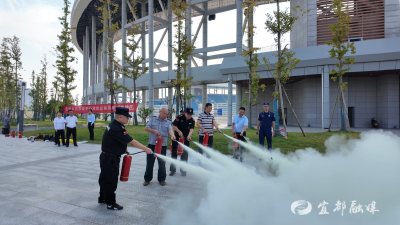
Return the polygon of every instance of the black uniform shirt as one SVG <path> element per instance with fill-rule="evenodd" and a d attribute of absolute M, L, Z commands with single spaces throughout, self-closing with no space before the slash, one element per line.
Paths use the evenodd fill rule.
<path fill-rule="evenodd" d="M 127 144 L 133 140 L 133 138 L 129 136 L 127 131 L 126 131 L 124 126 L 116 120 L 115 120 L 110 124 L 108 125 L 104 133 L 102 141 L 102 151 L 105 152 L 120 155 L 124 154 L 126 152 Z"/>
<path fill-rule="evenodd" d="M 191 117 L 188 121 L 185 116 L 186 115 L 180 115 L 174 120 L 175 121 L 171 124 L 177 127 L 183 134 L 183 136 L 186 138 L 188 136 L 190 129 L 194 129 L 194 125 L 195 121 Z M 179 137 L 178 133 L 176 131 L 174 136 Z"/>

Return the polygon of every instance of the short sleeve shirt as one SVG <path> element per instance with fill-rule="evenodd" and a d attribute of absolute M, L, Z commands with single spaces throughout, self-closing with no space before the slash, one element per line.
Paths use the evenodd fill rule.
<path fill-rule="evenodd" d="M 131 142 L 133 139 L 128 133 L 123 125 L 116 120 L 113 121 L 113 122 L 108 125 L 103 135 L 102 144 L 102 151 L 105 152 L 120 155 L 124 154 L 126 152 L 127 144 Z"/>
<path fill-rule="evenodd" d="M 183 134 L 184 137 L 187 137 L 191 129 L 194 129 L 194 124 L 195 122 L 192 117 L 188 120 L 187 120 L 185 115 L 180 115 L 173 121 L 172 125 L 176 126 Z M 179 137 L 177 132 L 175 132 L 175 136 L 178 138 Z"/>
<path fill-rule="evenodd" d="M 146 127 L 150 127 L 151 129 L 156 130 L 161 134 L 163 138 L 163 142 L 162 146 L 167 146 L 168 136 L 168 131 L 172 130 L 171 121 L 167 119 L 167 118 L 161 121 L 159 117 L 160 116 L 155 116 L 151 118 Z M 149 144 L 154 145 L 156 144 L 156 138 L 157 138 L 156 134 L 152 133 L 150 133 Z"/>
<path fill-rule="evenodd" d="M 268 132 L 271 132 L 272 122 L 276 120 L 275 119 L 274 113 L 270 112 L 262 112 L 259 114 L 258 121 L 261 121 L 261 128 L 270 128 L 265 130 Z"/>
<path fill-rule="evenodd" d="M 10 119 L 10 118 L 6 116 L 4 119 L 4 127 L 8 127 L 8 126 Z"/>
<path fill-rule="evenodd" d="M 204 110 L 204 112 L 200 113 L 198 117 L 198 121 L 199 120 L 202 127 L 208 131 L 209 136 L 213 136 L 213 122 L 215 119 L 212 113 L 207 114 Z M 200 128 L 199 130 L 199 135 L 204 136 L 204 134 L 202 130 Z"/>
<path fill-rule="evenodd" d="M 248 126 L 248 118 L 244 115 L 241 117 L 239 117 L 239 114 L 235 116 L 233 120 L 234 126 L 235 133 L 236 132 L 241 133 L 243 129 L 244 126 Z"/>
<path fill-rule="evenodd" d="M 77 124 L 78 120 L 76 116 L 67 116 L 65 119 L 65 123 L 67 123 L 67 127 L 71 128 L 75 128 L 76 126 L 76 122 Z"/>

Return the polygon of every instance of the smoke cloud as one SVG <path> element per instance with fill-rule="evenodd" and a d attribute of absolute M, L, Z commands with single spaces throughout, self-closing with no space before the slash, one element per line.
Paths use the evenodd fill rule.
<path fill-rule="evenodd" d="M 284 155 L 277 149 L 270 153 L 264 150 L 263 161 L 258 160 L 261 156 L 258 147 L 253 145 L 249 148 L 256 158 L 245 158 L 245 162 L 241 164 L 235 162 L 227 164 L 228 155 L 225 159 L 211 158 L 216 162 L 224 165 L 227 170 L 210 171 L 215 175 L 206 177 L 198 173 L 188 175 L 206 178 L 204 193 L 200 194 L 185 193 L 168 209 L 163 224 L 189 224 L 216 225 L 227 224 L 231 225 L 256 224 L 382 224 L 397 224 L 400 220 L 400 197 L 398 193 L 400 189 L 400 138 L 390 132 L 377 131 L 363 132 L 360 139 L 348 140 L 343 136 L 334 136 L 328 139 L 325 143 L 327 149 L 325 156 L 311 148 Z M 309 202 L 312 207 L 310 212 L 305 215 L 297 215 L 301 208 L 291 211 L 292 203 L 301 200 Z M 271 160 L 268 154 L 272 154 L 273 159 Z M 340 201 L 340 209 L 335 211 L 339 205 Z M 303 208 L 303 212 L 308 211 Z"/>

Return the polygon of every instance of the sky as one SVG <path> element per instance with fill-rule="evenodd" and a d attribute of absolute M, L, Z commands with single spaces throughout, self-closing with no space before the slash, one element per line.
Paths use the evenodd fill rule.
<path fill-rule="evenodd" d="M 0 38 L 18 36 L 21 42 L 20 45 L 22 52 L 22 63 L 23 69 L 21 73 L 23 80 L 27 82 L 27 87 L 30 88 L 31 78 L 32 71 L 39 72 L 42 67 L 40 62 L 45 54 L 49 63 L 48 68 L 48 83 L 54 82 L 54 76 L 58 70 L 54 66 L 56 59 L 54 55 L 54 49 L 58 42 L 57 36 L 61 32 L 62 27 L 57 17 L 63 16 L 63 0 L 0 0 Z M 227 11 L 216 15 L 216 20 L 208 22 L 208 47 L 236 42 L 236 10 Z M 276 8 L 275 4 L 259 6 L 256 10 L 254 17 L 254 23 L 256 27 L 256 34 L 254 38 L 254 46 L 259 47 L 264 47 L 273 45 L 273 36 L 266 31 L 264 24 L 266 18 L 265 13 L 271 13 Z M 78 71 L 75 82 L 76 88 L 72 93 L 75 98 L 77 94 L 82 98 L 82 90 L 83 56 L 77 49 L 73 54 L 79 61 L 72 66 Z M 167 61 L 168 52 L 167 43 L 167 38 L 165 38 L 156 57 Z M 201 17 L 194 17 L 192 25 L 192 33 L 194 36 Z M 155 48 L 162 34 L 163 30 L 159 30 L 154 36 Z M 121 40 L 115 44 L 117 55 L 121 59 Z M 196 42 L 196 47 L 201 49 L 202 39 L 202 28 Z M 222 59 L 209 61 L 207 65 L 217 64 L 221 63 Z M 236 51 L 233 49 L 223 51 L 210 54 L 209 55 Z M 289 8 L 289 3 L 285 2 L 281 6 Z M 74 0 L 71 0 L 71 11 Z M 285 38 L 289 42 L 289 34 Z M 201 65 L 200 61 L 196 62 Z"/>

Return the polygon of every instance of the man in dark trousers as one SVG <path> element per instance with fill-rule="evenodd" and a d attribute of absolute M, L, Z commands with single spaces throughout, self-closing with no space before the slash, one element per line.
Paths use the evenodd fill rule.
<path fill-rule="evenodd" d="M 90 140 L 93 141 L 94 141 L 94 130 L 93 132 L 95 122 L 96 120 L 95 116 L 92 111 L 92 109 L 89 109 L 88 112 L 87 126 L 89 130 L 90 136 Z"/>
<path fill-rule="evenodd" d="M 76 116 L 74 116 L 73 112 L 70 108 L 69 112 L 68 110 L 69 116 L 65 118 L 65 123 L 67 127 L 66 142 L 66 147 L 69 147 L 69 140 L 72 133 L 73 138 L 73 142 L 75 147 L 78 147 L 77 143 L 76 134 L 76 128 L 78 124 L 78 120 Z"/>
<path fill-rule="evenodd" d="M 146 126 L 145 131 L 150 133 L 150 137 L 149 139 L 148 146 L 153 152 L 156 145 L 156 140 L 160 135 L 163 139 L 162 144 L 161 155 L 166 155 L 167 144 L 168 138 L 168 133 L 171 137 L 172 141 L 176 139 L 171 125 L 171 121 L 167 118 L 168 114 L 168 108 L 162 108 L 159 112 L 159 116 L 155 116 L 150 119 Z M 156 158 L 158 163 L 158 180 L 161 186 L 166 185 L 166 174 L 165 161 L 152 155 L 147 155 L 146 170 L 144 176 L 144 181 L 143 185 L 146 186 L 149 184 L 153 177 L 153 169 Z"/>
<path fill-rule="evenodd" d="M 180 115 L 176 118 L 172 124 L 172 128 L 174 129 L 175 133 L 175 137 L 183 137 L 185 138 L 184 145 L 189 146 L 190 141 L 192 141 L 191 136 L 192 136 L 195 122 L 192 117 L 193 113 L 193 108 L 186 108 L 185 113 L 186 114 Z M 178 143 L 174 141 L 173 143 L 172 141 L 172 153 L 171 157 L 175 159 L 177 158 L 177 153 Z M 184 150 L 183 149 L 183 153 L 181 157 L 181 161 L 188 161 L 188 152 Z M 175 165 L 171 163 L 170 168 L 170 176 L 174 175 L 176 171 L 176 169 Z M 182 176 L 186 176 L 186 171 L 184 171 L 181 167 L 180 171 Z"/>
<path fill-rule="evenodd" d="M 259 114 L 256 134 L 259 135 L 259 142 L 262 147 L 264 147 L 264 143 L 266 137 L 267 138 L 268 148 L 268 150 L 272 150 L 272 137 L 275 133 L 275 118 L 274 113 L 269 111 L 269 104 L 270 103 L 266 102 L 263 104 L 264 110 L 264 111 Z M 271 132 L 271 127 L 273 130 L 273 132 Z"/>
<path fill-rule="evenodd" d="M 113 122 L 108 125 L 104 133 L 102 141 L 102 152 L 100 155 L 100 166 L 101 170 L 98 181 L 100 186 L 100 195 L 98 199 L 98 203 L 106 203 L 109 210 L 121 210 L 124 208 L 116 203 L 116 197 L 115 192 L 117 187 L 119 172 L 119 164 L 121 155 L 127 152 L 127 145 L 128 143 L 135 147 L 145 151 L 148 154 L 153 154 L 152 150 L 144 146 L 137 141 L 130 137 L 125 129 L 124 124 L 128 124 L 129 118 L 133 117 L 129 113 L 129 109 L 121 107 L 116 107 L 115 118 Z"/>

